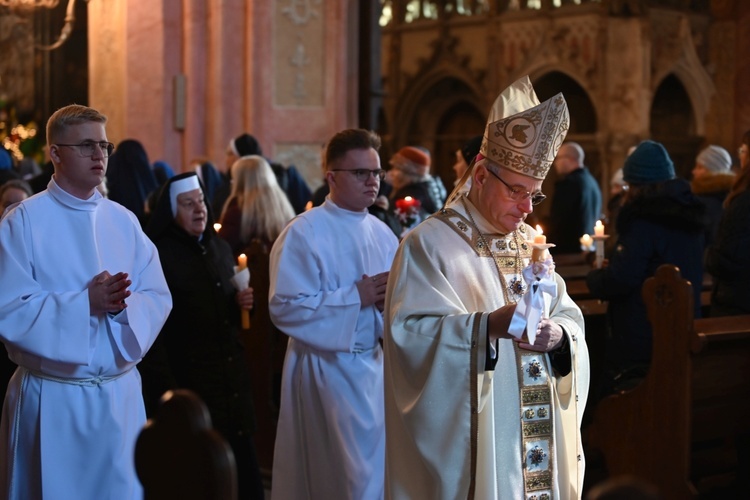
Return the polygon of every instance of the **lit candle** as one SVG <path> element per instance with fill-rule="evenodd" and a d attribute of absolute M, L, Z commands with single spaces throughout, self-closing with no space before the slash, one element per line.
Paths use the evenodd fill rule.
<path fill-rule="evenodd" d="M 587 251 L 588 251 L 593 244 L 593 238 L 588 234 L 584 234 L 579 240 L 583 248 Z"/>
<path fill-rule="evenodd" d="M 594 228 L 594 235 L 595 237 L 599 237 L 604 236 L 604 226 L 601 220 L 597 220 L 596 224 Z"/>
<path fill-rule="evenodd" d="M 543 233 L 541 226 L 537 225 L 536 228 L 538 234 L 536 235 L 535 235 L 533 243 L 536 244 L 546 244 L 546 237 Z"/>
<path fill-rule="evenodd" d="M 408 212 L 413 208 L 417 207 L 419 203 L 416 199 L 410 196 L 407 196 L 402 199 L 396 200 L 395 204 L 397 209 L 405 213 Z"/>
<path fill-rule="evenodd" d="M 222 225 L 219 223 L 215 223 L 214 222 L 213 227 L 216 232 L 219 232 L 221 229 Z"/>
<path fill-rule="evenodd" d="M 249 311 L 243 308 L 241 311 L 241 316 L 242 328 L 246 330 L 250 328 L 250 324 Z M 247 268 L 247 256 L 243 253 L 238 256 L 238 272 L 240 272 Z"/>
<path fill-rule="evenodd" d="M 547 242 L 546 237 L 543 233 L 542 228 L 537 224 L 536 229 L 538 234 L 535 235 L 532 246 L 532 254 L 531 258 L 532 262 L 543 262 L 546 258 L 548 253 L 546 245 Z"/>

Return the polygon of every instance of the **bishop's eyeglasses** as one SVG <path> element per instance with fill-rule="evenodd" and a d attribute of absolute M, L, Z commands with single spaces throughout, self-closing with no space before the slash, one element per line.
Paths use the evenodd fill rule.
<path fill-rule="evenodd" d="M 363 182 L 367 181 L 370 176 L 378 178 L 382 181 L 386 175 L 386 171 L 383 169 L 331 169 L 331 171 L 336 172 L 349 172 L 356 177 L 357 181 Z"/>
<path fill-rule="evenodd" d="M 84 141 L 78 144 L 63 144 L 57 143 L 56 146 L 61 146 L 75 148 L 81 157 L 91 157 L 97 152 L 97 148 L 101 151 L 104 157 L 108 157 L 111 156 L 116 146 L 112 143 L 104 141 L 99 142 L 91 141 Z"/>
<path fill-rule="evenodd" d="M 509 195 L 510 199 L 517 202 L 521 202 L 531 198 L 531 204 L 535 206 L 546 200 L 546 195 L 540 192 L 530 193 L 532 192 L 527 191 L 520 186 L 511 186 L 494 172 L 488 168 L 486 170 L 507 187 L 509 191 Z"/>

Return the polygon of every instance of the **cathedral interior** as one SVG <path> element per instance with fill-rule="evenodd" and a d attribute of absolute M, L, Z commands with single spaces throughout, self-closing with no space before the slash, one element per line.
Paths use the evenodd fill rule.
<path fill-rule="evenodd" d="M 454 152 L 468 139 L 483 132 L 489 108 L 500 91 L 521 76 L 529 75 L 541 101 L 562 91 L 570 107 L 571 121 L 568 137 L 584 146 L 587 165 L 604 188 L 632 145 L 646 138 L 665 143 L 679 174 L 688 177 L 698 150 L 711 143 L 735 152 L 742 133 L 750 127 L 750 106 L 744 98 L 750 67 L 743 56 L 750 45 L 749 4 L 730 0 L 341 0 L 211 1 L 81 0 L 1 0 L 2 45 L 5 56 L 0 63 L 0 107 L 6 148 L 22 141 L 10 131 L 17 124 L 41 130 L 49 114 L 72 101 L 97 107 L 110 117 L 108 131 L 114 143 L 130 137 L 142 140 L 151 158 L 165 160 L 180 172 L 197 155 L 221 162 L 228 139 L 246 131 L 258 137 L 266 154 L 284 163 L 296 165 L 312 189 L 320 186 L 320 146 L 338 129 L 355 126 L 373 129 L 383 136 L 382 163 L 402 145 L 419 145 L 432 151 L 433 171 L 447 187 L 454 184 Z M 41 154 L 42 134 L 24 146 L 31 154 Z M 555 184 L 554 170 L 545 183 L 545 193 Z"/>
<path fill-rule="evenodd" d="M 711 143 L 727 149 L 738 167 L 737 151 L 743 132 L 750 130 L 750 87 L 750 1 L 733 0 L 0 0 L 0 139 L 18 160 L 26 156 L 44 163 L 44 123 L 55 110 L 72 102 L 92 106 L 108 116 L 107 134 L 112 143 L 134 138 L 143 143 L 151 160 L 164 160 L 180 173 L 198 156 L 222 165 L 229 140 L 245 131 L 257 137 L 266 155 L 283 164 L 296 166 L 313 192 L 322 182 L 320 147 L 336 132 L 353 126 L 375 130 L 382 137 L 381 163 L 385 166 L 393 153 L 405 145 L 422 146 L 431 152 L 432 172 L 449 188 L 453 186 L 455 153 L 465 141 L 484 132 L 488 111 L 500 91 L 527 74 L 541 102 L 561 92 L 567 101 L 571 118 L 567 139 L 578 142 L 586 152 L 585 162 L 601 186 L 606 207 L 610 177 L 622 165 L 629 149 L 644 139 L 658 140 L 668 149 L 678 175 L 689 179 L 698 152 Z M 542 186 L 547 197 L 554 195 L 555 172 L 553 168 Z M 543 218 L 549 202 L 534 211 Z"/>

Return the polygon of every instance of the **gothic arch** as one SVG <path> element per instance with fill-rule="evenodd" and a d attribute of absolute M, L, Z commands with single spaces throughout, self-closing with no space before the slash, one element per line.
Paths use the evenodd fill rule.
<path fill-rule="evenodd" d="M 426 73 L 412 82 L 397 102 L 395 111 L 390 144 L 384 146 L 383 157 L 388 159 L 395 150 L 405 145 L 418 145 L 429 149 L 432 154 L 432 171 L 442 179 L 447 188 L 451 186 L 454 179 L 452 168 L 454 161 L 454 152 L 462 146 L 464 142 L 475 135 L 483 134 L 487 113 L 486 106 L 482 97 L 482 91 L 475 79 L 468 78 L 465 69 L 443 66 Z"/>
<path fill-rule="evenodd" d="M 703 120 L 697 120 L 696 115 L 688 89 L 682 80 L 675 74 L 670 74 L 665 76 L 654 91 L 654 97 L 651 105 L 649 122 L 651 135 L 653 139 L 664 144 L 674 163 L 677 174 L 687 178 L 694 165 L 694 159 L 702 141 L 702 136 L 697 132 L 698 126 Z"/>
<path fill-rule="evenodd" d="M 693 115 L 692 126 L 695 136 L 705 137 L 706 117 L 711 106 L 711 100 L 716 91 L 715 84 L 703 65 L 696 51 L 694 42 L 691 35 L 689 22 L 687 18 L 683 18 L 678 29 L 679 45 L 679 56 L 672 60 L 665 60 L 666 56 L 655 55 L 655 59 L 652 74 L 652 95 L 656 96 L 656 91 L 671 74 L 678 79 L 688 95 Z"/>
<path fill-rule="evenodd" d="M 567 103 L 571 120 L 571 128 L 568 133 L 574 135 L 592 135 L 597 132 L 599 120 L 595 102 L 590 98 L 589 93 L 577 79 L 562 71 L 554 69 L 547 69 L 536 74 L 532 78 L 537 95 L 541 102 L 562 91 Z"/>
<path fill-rule="evenodd" d="M 426 73 L 409 84 L 396 103 L 393 124 L 393 146 L 397 148 L 407 141 L 419 136 L 430 136 L 438 120 L 446 111 L 462 103 L 485 114 L 485 105 L 482 97 L 483 92 L 474 79 L 468 78 L 460 68 L 451 68 L 442 67 Z"/>

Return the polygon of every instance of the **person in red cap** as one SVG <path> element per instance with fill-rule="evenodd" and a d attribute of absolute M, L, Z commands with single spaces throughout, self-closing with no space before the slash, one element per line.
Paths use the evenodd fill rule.
<path fill-rule="evenodd" d="M 389 161 L 391 168 L 388 172 L 388 180 L 393 187 L 391 195 L 391 206 L 397 200 L 410 196 L 419 201 L 426 214 L 432 214 L 439 209 L 430 194 L 430 187 L 428 182 L 430 163 L 430 157 L 418 148 L 407 146 L 400 149 Z"/>

